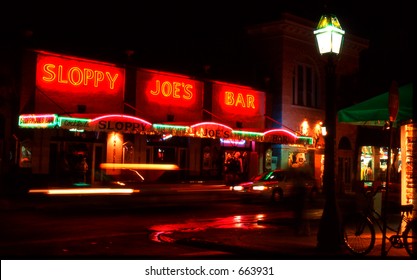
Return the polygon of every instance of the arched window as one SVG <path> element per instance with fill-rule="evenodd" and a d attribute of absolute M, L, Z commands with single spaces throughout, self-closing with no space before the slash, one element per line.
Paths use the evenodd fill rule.
<path fill-rule="evenodd" d="M 340 150 L 350 150 L 352 149 L 350 141 L 346 136 L 344 136 L 340 139 L 339 143 L 338 148 Z"/>

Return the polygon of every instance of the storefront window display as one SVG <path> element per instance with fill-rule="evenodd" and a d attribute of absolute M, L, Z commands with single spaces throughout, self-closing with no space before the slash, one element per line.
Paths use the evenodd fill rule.
<path fill-rule="evenodd" d="M 416 173 L 417 157 L 416 153 L 417 149 L 417 126 L 414 122 L 409 124 L 405 125 L 401 128 L 401 132 L 403 141 L 401 143 L 404 152 L 402 154 L 400 158 L 402 159 L 399 165 L 399 170 L 403 170 L 402 174 L 401 187 L 401 200 L 402 204 L 414 204 L 414 210 L 413 215 L 416 215 L 415 209 L 417 209 L 416 200 L 417 192 L 416 181 L 417 175 Z"/>
<path fill-rule="evenodd" d="M 265 168 L 268 172 L 269 171 L 273 169 L 272 164 L 272 149 L 268 149 L 265 154 Z"/>
<path fill-rule="evenodd" d="M 360 178 L 361 181 L 385 182 L 387 177 L 388 157 L 388 147 L 362 146 L 361 148 L 360 165 L 361 163 Z M 400 149 L 396 148 L 391 151 L 391 168 L 390 179 L 391 183 L 399 182 L 400 178 L 401 153 Z"/>
<path fill-rule="evenodd" d="M 289 153 L 288 162 L 288 167 L 290 167 L 295 168 L 304 166 L 304 165 L 306 162 L 306 154 L 303 152 L 291 152 L 293 153 Z"/>
<path fill-rule="evenodd" d="M 22 141 L 20 148 L 20 158 L 19 163 L 20 167 L 30 168 L 32 165 L 32 151 L 31 153 L 32 148 L 32 144 L 31 140 L 24 140 L 26 141 Z"/>

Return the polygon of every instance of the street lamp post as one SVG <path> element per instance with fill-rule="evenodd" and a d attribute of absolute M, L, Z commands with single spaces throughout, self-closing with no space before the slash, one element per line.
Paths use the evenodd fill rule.
<path fill-rule="evenodd" d="M 328 251 L 336 251 L 341 248 L 342 240 L 342 230 L 338 206 L 336 198 L 335 173 L 336 115 L 335 97 L 336 93 L 336 87 L 335 60 L 340 51 L 342 44 L 344 32 L 341 27 L 337 18 L 333 15 L 322 15 L 314 33 L 316 37 L 319 51 L 321 55 L 327 58 L 325 69 L 326 70 L 325 115 L 325 124 L 327 133 L 325 136 L 325 152 L 323 182 L 323 189 L 325 196 L 325 203 L 317 237 L 317 245 L 318 249 Z"/>

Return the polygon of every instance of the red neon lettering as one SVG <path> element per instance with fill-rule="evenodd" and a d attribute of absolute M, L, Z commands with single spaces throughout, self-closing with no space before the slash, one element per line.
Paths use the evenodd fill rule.
<path fill-rule="evenodd" d="M 183 98 L 188 100 L 192 99 L 193 95 L 192 91 L 190 90 L 194 87 L 190 84 L 182 84 L 184 88 L 184 93 Z"/>
<path fill-rule="evenodd" d="M 106 72 L 106 75 L 108 79 L 109 83 L 109 87 L 112 89 L 113 89 L 116 81 L 118 77 L 118 74 L 117 73 L 112 77 L 110 72 Z"/>
<path fill-rule="evenodd" d="M 68 77 L 69 81 L 72 85 L 76 85 L 77 86 L 81 84 L 83 80 L 83 75 L 81 70 L 77 67 L 73 67 L 69 69 L 68 73 Z M 77 79 L 77 81 L 75 77 L 79 78 Z"/>
<path fill-rule="evenodd" d="M 225 97 L 224 101 L 225 105 L 230 106 L 239 106 L 243 108 L 248 108 L 255 109 L 255 99 L 254 95 L 247 94 L 246 97 L 246 102 L 244 96 L 242 93 L 238 93 L 236 99 L 234 93 L 230 91 L 225 91 Z"/>
<path fill-rule="evenodd" d="M 241 93 L 238 93 L 237 99 L 235 105 L 235 106 L 239 106 L 237 105 L 241 104 L 241 107 L 245 108 L 246 107 L 245 104 L 243 96 Z"/>
<path fill-rule="evenodd" d="M 177 99 L 181 98 L 189 100 L 192 99 L 193 95 L 192 91 L 191 91 L 193 87 L 191 84 L 188 84 L 177 82 L 164 81 L 161 85 L 161 80 L 155 80 L 155 89 L 151 89 L 150 92 L 151 94 L 156 96 L 160 94 L 161 93 L 164 97 L 168 97 L 172 95 L 172 97 Z M 182 88 L 182 95 L 181 92 L 181 86 Z"/>
<path fill-rule="evenodd" d="M 102 71 L 94 71 L 95 75 L 94 82 L 94 86 L 97 87 L 98 87 L 99 83 L 100 82 L 104 80 L 104 75 Z"/>
<path fill-rule="evenodd" d="M 254 105 L 255 97 L 253 95 L 247 94 L 246 99 L 247 97 L 247 101 L 246 104 L 248 108 L 256 109 L 255 108 L 255 103 Z"/>
<path fill-rule="evenodd" d="M 154 90 L 151 89 L 150 92 L 152 95 L 158 95 L 160 91 L 160 80 L 157 80 L 155 81 L 156 85 L 156 89 Z"/>
<path fill-rule="evenodd" d="M 175 82 L 173 82 L 173 96 L 174 98 L 178 98 L 182 97 L 177 93 L 180 91 L 179 86 L 181 86 L 181 83 Z"/>
<path fill-rule="evenodd" d="M 86 68 L 84 70 L 84 85 L 88 85 L 88 81 L 94 79 L 94 71 L 92 69 Z"/>
<path fill-rule="evenodd" d="M 162 93 L 163 96 L 167 97 L 171 95 L 172 91 L 172 86 L 170 82 L 166 81 L 164 82 L 163 82 L 161 87 Z"/>
<path fill-rule="evenodd" d="M 234 104 L 234 96 L 233 92 L 226 91 L 225 94 L 225 105 L 229 105 L 229 106 Z"/>
<path fill-rule="evenodd" d="M 55 65 L 51 64 L 45 64 L 43 67 L 44 72 L 49 76 L 44 76 L 42 79 L 47 82 L 51 82 L 51 81 L 55 80 L 56 76 L 55 72 L 51 69 L 54 69 L 55 67 Z"/>
<path fill-rule="evenodd" d="M 63 67 L 64 66 L 60 65 L 58 67 L 58 83 L 66 83 L 64 84 L 68 83 L 68 81 L 63 79 L 62 74 L 63 70 L 62 72 Z"/>
<path fill-rule="evenodd" d="M 43 68 L 44 74 L 42 80 L 46 82 L 52 82 L 56 80 L 61 84 L 70 84 L 76 86 L 82 85 L 88 86 L 90 81 L 93 81 L 93 86 L 97 88 L 106 78 L 110 89 L 114 89 L 116 81 L 118 77 L 117 73 L 113 75 L 109 72 L 105 72 L 97 70 L 94 70 L 87 68 L 82 69 L 78 67 L 72 67 L 66 70 L 63 65 L 58 65 L 57 70 L 55 64 L 44 64 Z"/>

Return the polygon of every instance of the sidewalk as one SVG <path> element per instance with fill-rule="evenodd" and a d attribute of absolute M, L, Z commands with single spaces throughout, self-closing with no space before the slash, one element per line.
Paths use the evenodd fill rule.
<path fill-rule="evenodd" d="M 326 252 L 320 251 L 317 247 L 317 234 L 320 220 L 316 219 L 310 220 L 310 234 L 301 236 L 295 234 L 292 219 L 275 218 L 258 222 L 259 227 L 249 228 L 209 228 L 203 231 L 183 232 L 174 232 L 164 237 L 179 244 L 182 244 L 226 252 L 239 259 L 337 259 L 348 260 L 363 259 L 412 260 L 403 247 L 400 249 L 391 248 L 386 256 L 381 257 L 381 236 L 377 234 L 377 238 L 374 249 L 368 255 L 361 257 L 354 256 L 342 246 L 337 252 Z M 390 249 L 390 244 L 386 242 L 386 249 Z"/>

